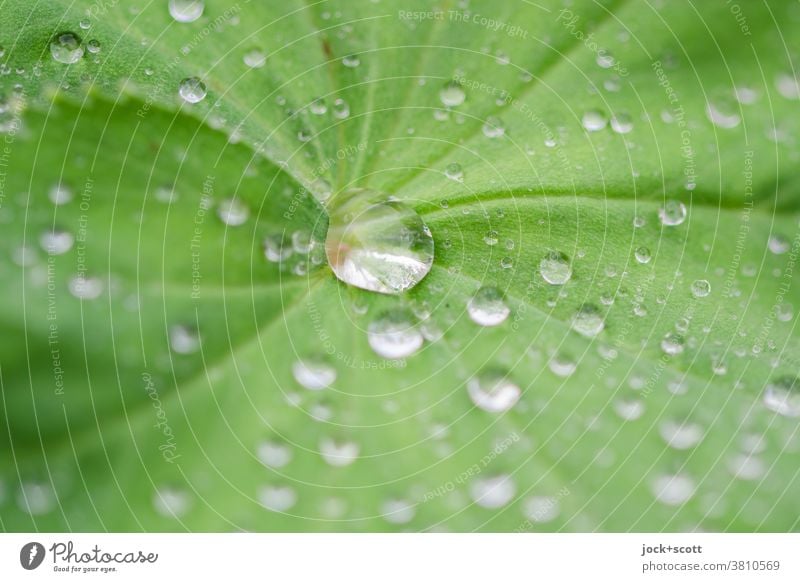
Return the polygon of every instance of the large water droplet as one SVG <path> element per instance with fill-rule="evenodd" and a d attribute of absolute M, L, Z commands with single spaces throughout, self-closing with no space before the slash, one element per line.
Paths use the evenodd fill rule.
<path fill-rule="evenodd" d="M 660 345 L 663 352 L 668 355 L 673 356 L 682 353 L 684 349 L 684 340 L 679 334 L 672 332 L 668 332 L 663 338 Z"/>
<path fill-rule="evenodd" d="M 539 268 L 543 279 L 548 283 L 552 285 L 562 285 L 570 280 L 572 273 L 572 269 L 568 258 L 565 254 L 555 251 L 551 251 L 540 262 Z"/>
<path fill-rule="evenodd" d="M 228 198 L 220 201 L 217 210 L 217 215 L 223 223 L 229 226 L 240 226 L 244 224 L 249 217 L 250 213 L 248 206 L 239 198 Z"/>
<path fill-rule="evenodd" d="M 497 287 L 490 286 L 480 288 L 467 304 L 467 310 L 470 317 L 474 322 L 482 326 L 495 326 L 504 322 L 508 317 L 510 313 L 510 309 L 506 304 L 502 293 Z"/>
<path fill-rule="evenodd" d="M 666 226 L 676 226 L 681 224 L 685 221 L 687 214 L 686 206 L 681 202 L 674 200 L 668 200 L 663 207 L 659 209 L 659 218 L 662 224 Z"/>
<path fill-rule="evenodd" d="M 668 446 L 675 449 L 684 450 L 694 447 L 703 439 L 704 435 L 703 428 L 698 424 L 690 422 L 681 422 L 673 420 L 666 420 L 659 425 L 659 434 Z"/>
<path fill-rule="evenodd" d="M 292 369 L 293 375 L 295 379 L 300 385 L 309 390 L 321 390 L 330 386 L 336 380 L 337 374 L 336 369 L 321 360 L 308 358 L 300 360 L 294 363 Z"/>
<path fill-rule="evenodd" d="M 477 407 L 487 412 L 498 413 L 510 410 L 518 401 L 521 395 L 521 389 L 508 378 L 506 374 L 498 370 L 489 370 L 481 373 L 471 378 L 467 383 L 467 390 L 470 398 Z"/>
<path fill-rule="evenodd" d="M 705 297 L 709 295 L 711 291 L 711 285 L 707 280 L 701 279 L 700 280 L 696 280 L 692 283 L 691 288 L 692 295 L 697 298 Z"/>
<path fill-rule="evenodd" d="M 262 506 L 271 511 L 278 512 L 284 512 L 290 509 L 294 506 L 297 500 L 297 495 L 294 489 L 286 485 L 269 485 L 261 488 L 258 493 L 258 499 Z"/>
<path fill-rule="evenodd" d="M 507 505 L 514 497 L 516 493 L 516 486 L 510 475 L 504 474 L 490 477 L 480 477 L 472 482 L 470 488 L 470 495 L 474 502 L 481 507 L 489 509 L 496 509 Z"/>
<path fill-rule="evenodd" d="M 204 0 L 169 0 L 169 14 L 178 22 L 185 23 L 192 22 L 198 19 L 202 16 L 204 9 Z"/>
<path fill-rule="evenodd" d="M 346 466 L 352 464 L 358 457 L 360 449 L 359 445 L 352 441 L 341 441 L 330 438 L 323 438 L 320 443 L 320 453 L 327 464 L 338 467 Z"/>
<path fill-rule="evenodd" d="M 590 110 L 585 112 L 582 118 L 582 124 L 585 129 L 590 132 L 595 132 L 603 130 L 607 126 L 608 120 L 605 114 L 598 110 Z"/>
<path fill-rule="evenodd" d="M 368 341 L 370 346 L 377 355 L 390 359 L 400 359 L 410 356 L 419 350 L 424 341 L 421 331 L 415 326 L 412 314 L 407 309 L 397 309 L 385 312 L 368 325 Z"/>
<path fill-rule="evenodd" d="M 583 336 L 591 338 L 597 336 L 603 331 L 605 323 L 601 312 L 595 305 L 587 304 L 580 308 L 572 318 L 572 328 Z"/>
<path fill-rule="evenodd" d="M 410 522 L 413 518 L 416 512 L 415 506 L 410 502 L 404 499 L 389 499 L 382 504 L 381 509 L 382 517 L 388 522 L 394 524 L 404 524 Z"/>
<path fill-rule="evenodd" d="M 449 81 L 440 91 L 439 96 L 442 103 L 447 107 L 456 107 L 464 103 L 466 96 L 465 92 L 461 84 L 456 81 Z"/>
<path fill-rule="evenodd" d="M 74 64 L 84 56 L 84 49 L 81 39 L 75 34 L 71 32 L 62 32 L 54 37 L 50 44 L 50 49 L 53 59 L 63 64 Z"/>
<path fill-rule="evenodd" d="M 388 294 L 400 293 L 417 285 L 430 271 L 434 255 L 434 242 L 430 232 L 420 216 L 412 208 L 400 201 L 391 199 L 373 191 L 358 189 L 336 195 L 329 206 L 329 216 L 330 222 L 325 246 L 329 263 L 336 276 L 345 283 L 367 290 Z"/>
<path fill-rule="evenodd" d="M 696 486 L 693 479 L 683 474 L 677 474 L 673 475 L 662 475 L 657 477 L 652 484 L 651 489 L 657 501 L 665 505 L 672 506 L 678 506 L 687 502 L 695 494 Z"/>
<path fill-rule="evenodd" d="M 247 52 L 243 57 L 243 61 L 245 65 L 251 68 L 261 68 L 266 65 L 267 58 L 265 53 L 258 49 L 254 49 Z"/>
<path fill-rule="evenodd" d="M 179 85 L 179 94 L 182 99 L 187 102 L 193 104 L 200 102 L 206 97 L 207 92 L 205 84 L 198 77 L 190 77 L 182 80 Z"/>
<path fill-rule="evenodd" d="M 789 376 L 784 376 L 774 380 L 767 384 L 763 397 L 764 405 L 770 410 L 783 416 L 795 418 L 800 417 L 800 380 Z"/>
<path fill-rule="evenodd" d="M 281 468 L 287 465 L 292 460 L 292 451 L 288 444 L 273 440 L 261 442 L 257 448 L 256 453 L 260 461 L 266 466 L 274 468 Z"/>

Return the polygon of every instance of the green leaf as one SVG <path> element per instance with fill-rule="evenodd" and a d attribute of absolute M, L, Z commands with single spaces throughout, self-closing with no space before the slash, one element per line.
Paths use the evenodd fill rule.
<path fill-rule="evenodd" d="M 201 19 L 176 23 L 164 3 L 10 1 L 0 13 L 0 277 L 0 387 L 0 520 L 5 531 L 159 531 L 163 530 L 368 531 L 427 530 L 475 531 L 794 531 L 798 529 L 798 354 L 796 261 L 800 244 L 796 58 L 798 9 L 791 1 L 741 6 L 713 3 L 552 2 L 422 2 L 208 2 Z M 334 193 L 360 186 L 400 199 L 423 217 L 436 243 L 433 268 L 420 284 L 402 295 L 377 295 L 340 283 L 323 259 L 328 212 L 317 200 L 327 183 Z M 403 360 L 386 360 L 370 348 L 368 326 L 388 311 L 411 312 L 427 338 L 419 351 Z M 485 328 L 472 321 L 466 307 L 480 287 L 497 287 L 511 313 L 502 324 Z M 519 389 L 519 401 L 503 413 L 484 410 L 469 397 L 477 379 Z M 322 390 L 307 390 L 295 379 L 297 364 L 319 362 L 335 370 L 335 380 Z M 69 66 L 52 58 L 50 43 L 64 31 L 80 36 L 86 53 Z M 573 274 L 563 286 L 542 277 L 541 261 L 553 252 L 567 257 Z M 72 235 L 73 245 L 62 254 L 49 253 L 39 239 L 54 229 Z M 196 76 L 208 92 L 196 105 L 179 98 L 180 82 Z M 465 102 L 447 109 L 439 92 L 454 79 L 464 91 Z M 688 209 L 685 222 L 664 226 L 658 213 L 680 201 Z M 450 164 L 460 165 L 462 180 L 447 178 Z"/>

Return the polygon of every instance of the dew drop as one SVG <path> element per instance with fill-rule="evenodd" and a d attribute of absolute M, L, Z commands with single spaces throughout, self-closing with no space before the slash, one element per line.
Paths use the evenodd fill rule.
<path fill-rule="evenodd" d="M 780 95 L 785 98 L 791 100 L 800 100 L 800 82 L 794 75 L 787 73 L 783 73 L 778 75 L 775 82 L 776 87 Z"/>
<path fill-rule="evenodd" d="M 484 236 L 484 243 L 489 246 L 493 246 L 497 244 L 499 239 L 498 231 L 494 230 L 489 230 Z"/>
<path fill-rule="evenodd" d="M 688 422 L 683 423 L 673 420 L 666 420 L 659 425 L 659 434 L 667 445 L 673 449 L 682 450 L 686 450 L 694 447 L 701 442 L 704 436 L 704 432 L 702 428 L 699 424 Z"/>
<path fill-rule="evenodd" d="M 224 224 L 235 227 L 243 225 L 249 217 L 250 213 L 249 209 L 245 203 L 239 198 L 228 198 L 220 201 L 217 207 L 217 215 Z"/>
<path fill-rule="evenodd" d="M 267 57 L 265 53 L 257 49 L 253 49 L 244 54 L 243 59 L 244 64 L 249 67 L 254 69 L 261 68 L 265 66 L 267 61 Z"/>
<path fill-rule="evenodd" d="M 497 509 L 505 506 L 512 501 L 516 493 L 516 485 L 510 475 L 504 474 L 488 477 L 480 477 L 471 482 L 469 491 L 471 499 L 479 506 L 488 509 Z"/>
<path fill-rule="evenodd" d="M 74 243 L 74 238 L 72 234 L 63 230 L 56 229 L 45 231 L 39 238 L 41 248 L 51 255 L 60 255 L 69 251 L 72 247 Z"/>
<path fill-rule="evenodd" d="M 338 119 L 346 119 L 350 114 L 350 110 L 349 105 L 344 99 L 338 98 L 333 102 L 332 112 L 333 116 Z"/>
<path fill-rule="evenodd" d="M 352 68 L 357 68 L 360 64 L 360 58 L 356 55 L 349 55 L 342 58 L 342 63 L 345 67 Z"/>
<path fill-rule="evenodd" d="M 508 317 L 510 313 L 510 309 L 506 304 L 502 293 L 497 287 L 490 286 L 480 288 L 467 304 L 467 310 L 470 318 L 479 325 L 484 326 L 497 326 L 504 322 Z"/>
<path fill-rule="evenodd" d="M 603 330 L 605 325 L 603 316 L 599 309 L 595 306 L 590 304 L 585 304 L 575 313 L 572 319 L 572 329 L 585 337 L 592 338 L 600 334 Z"/>
<path fill-rule="evenodd" d="M 595 132 L 603 130 L 607 126 L 608 120 L 605 114 L 597 110 L 590 110 L 585 112 L 582 118 L 582 124 L 585 129 L 590 132 Z"/>
<path fill-rule="evenodd" d="M 674 200 L 668 200 L 663 207 L 659 208 L 659 219 L 662 224 L 666 226 L 677 226 L 681 224 L 686 220 L 687 212 L 686 206 L 682 202 Z"/>
<path fill-rule="evenodd" d="M 98 54 L 101 50 L 101 45 L 99 41 L 93 39 L 88 41 L 87 45 L 87 49 L 89 53 L 94 54 Z"/>
<path fill-rule="evenodd" d="M 63 184 L 55 184 L 49 189 L 48 196 L 49 200 L 55 205 L 60 206 L 69 203 L 74 197 L 73 191 L 68 187 Z"/>
<path fill-rule="evenodd" d="M 460 164 L 455 162 L 447 165 L 445 169 L 445 176 L 451 180 L 458 182 L 463 182 L 464 178 L 463 170 Z"/>
<path fill-rule="evenodd" d="M 287 511 L 293 507 L 297 500 L 297 495 L 294 489 L 286 485 L 269 485 L 260 488 L 257 495 L 259 503 L 265 508 L 271 511 L 278 512 L 283 512 Z"/>
<path fill-rule="evenodd" d="M 784 254 L 790 250 L 791 246 L 788 240 L 784 237 L 780 235 L 774 234 L 769 236 L 768 243 L 768 247 L 771 253 L 778 255 Z"/>
<path fill-rule="evenodd" d="M 359 445 L 353 441 L 337 440 L 327 437 L 320 440 L 320 453 L 326 463 L 332 466 L 341 467 L 351 465 L 358 457 L 360 450 Z"/>
<path fill-rule="evenodd" d="M 292 367 L 293 376 L 298 383 L 303 387 L 309 390 L 321 390 L 328 387 L 334 383 L 337 377 L 336 369 L 320 359 L 303 359 L 294 363 Z"/>
<path fill-rule="evenodd" d="M 769 382 L 766 387 L 763 396 L 763 402 L 766 408 L 785 417 L 796 418 L 800 417 L 800 380 L 789 376 L 783 376 Z"/>
<path fill-rule="evenodd" d="M 58 502 L 57 495 L 51 483 L 44 481 L 22 481 L 17 496 L 17 504 L 21 511 L 29 515 L 35 516 L 48 513 L 54 509 Z"/>
<path fill-rule="evenodd" d="M 264 256 L 270 263 L 280 263 L 288 259 L 293 253 L 293 247 L 284 238 L 281 234 L 267 235 L 263 241 Z"/>
<path fill-rule="evenodd" d="M 54 60 L 63 64 L 73 64 L 80 60 L 84 54 L 84 49 L 81 39 L 75 34 L 71 32 L 62 32 L 54 37 L 50 44 L 50 51 Z"/>
<path fill-rule="evenodd" d="M 494 139 L 499 138 L 505 135 L 505 126 L 502 120 L 495 116 L 490 116 L 485 121 L 482 127 L 482 132 L 487 138 Z"/>
<path fill-rule="evenodd" d="M 182 99 L 188 103 L 193 104 L 199 103 L 201 101 L 205 98 L 207 93 L 205 84 L 198 77 L 190 77 L 182 80 L 179 85 L 179 94 Z"/>
<path fill-rule="evenodd" d="M 527 519 L 535 523 L 547 523 L 552 521 L 557 518 L 560 513 L 560 502 L 556 497 L 548 496 L 533 496 L 526 499 L 523 505 L 523 512 Z"/>
<path fill-rule="evenodd" d="M 313 100 L 309 105 L 309 110 L 312 114 L 317 115 L 324 115 L 327 111 L 328 108 L 324 98 L 320 97 Z"/>
<path fill-rule="evenodd" d="M 613 408 L 617 415 L 622 419 L 626 421 L 633 421 L 638 419 L 645 413 L 645 405 L 643 401 L 639 399 L 625 397 L 614 401 Z"/>
<path fill-rule="evenodd" d="M 682 353 L 684 349 L 684 341 L 681 336 L 673 332 L 668 332 L 662 339 L 660 345 L 663 352 L 668 355 L 673 356 Z"/>
<path fill-rule="evenodd" d="M 198 351 L 200 347 L 200 339 L 196 329 L 183 325 L 173 325 L 169 331 L 169 336 L 170 346 L 173 352 L 184 355 L 194 353 Z"/>
<path fill-rule="evenodd" d="M 634 126 L 633 121 L 629 114 L 625 113 L 621 113 L 611 117 L 610 125 L 613 131 L 618 134 L 628 134 L 633 130 Z"/>
<path fill-rule="evenodd" d="M 651 490 L 657 502 L 670 506 L 678 506 L 682 505 L 691 499 L 695 493 L 696 487 L 694 480 L 683 474 L 670 474 L 657 476 L 652 483 Z"/>
<path fill-rule="evenodd" d="M 572 269 L 568 257 L 563 253 L 556 251 L 551 251 L 540 262 L 539 267 L 542 278 L 548 283 L 552 285 L 562 285 L 568 282 L 572 275 Z"/>
<path fill-rule="evenodd" d="M 368 342 L 373 351 L 379 356 L 389 359 L 401 359 L 413 355 L 422 347 L 424 339 L 420 330 L 415 327 L 413 317 L 409 309 L 400 308 L 385 312 L 368 325 Z"/>
<path fill-rule="evenodd" d="M 577 363 L 573 360 L 564 355 L 556 354 L 548 361 L 548 366 L 551 372 L 557 376 L 563 378 L 571 376 L 577 370 Z"/>
<path fill-rule="evenodd" d="M 390 499 L 381 504 L 381 516 L 389 523 L 399 525 L 409 523 L 415 515 L 416 509 L 412 503 L 404 499 Z"/>
<path fill-rule="evenodd" d="M 89 300 L 97 299 L 102 293 L 104 286 L 102 280 L 96 277 L 89 277 L 81 275 L 76 275 L 69 280 L 68 285 L 70 293 L 74 298 Z"/>
<path fill-rule="evenodd" d="M 646 247 L 639 247 L 635 250 L 634 254 L 637 261 L 641 264 L 646 264 L 650 262 L 651 258 L 651 254 L 650 250 Z"/>
<path fill-rule="evenodd" d="M 386 198 L 376 201 L 378 195 L 372 191 L 354 190 L 337 196 L 329 210 L 330 223 L 325 246 L 328 261 L 335 275 L 343 282 L 356 287 L 385 294 L 399 294 L 415 286 L 427 275 L 432 266 L 434 255 L 434 242 L 430 232 L 418 213 L 403 202 Z"/>
<path fill-rule="evenodd" d="M 691 292 L 693 296 L 697 298 L 701 298 L 705 297 L 709 295 L 711 291 L 711 285 L 707 280 L 701 279 L 693 282 L 691 286 Z"/>
<path fill-rule="evenodd" d="M 708 118 L 714 125 L 723 129 L 732 129 L 738 126 L 741 121 L 740 115 L 731 107 L 727 104 L 713 103 L 709 102 L 706 107 L 706 114 Z"/>
<path fill-rule="evenodd" d="M 449 81 L 440 91 L 439 96 L 443 105 L 450 108 L 459 106 L 465 102 L 466 94 L 461 84 L 456 81 Z"/>
<path fill-rule="evenodd" d="M 259 460 L 266 466 L 274 468 L 281 468 L 287 465 L 292 460 L 292 451 L 288 444 L 273 440 L 261 442 L 257 447 L 256 453 Z"/>
<path fill-rule="evenodd" d="M 508 378 L 506 374 L 498 370 L 489 370 L 481 373 L 471 378 L 467 383 L 468 394 L 473 403 L 482 410 L 493 413 L 505 412 L 513 408 L 520 398 L 521 394 L 520 388 Z"/>
<path fill-rule="evenodd" d="M 761 458 L 750 454 L 740 453 L 729 459 L 727 464 L 730 472 L 734 478 L 746 481 L 752 481 L 762 479 L 766 471 L 766 467 Z"/>
<path fill-rule="evenodd" d="M 179 518 L 186 514 L 190 506 L 191 502 L 189 495 L 186 491 L 173 487 L 164 487 L 156 490 L 153 497 L 153 506 L 155 511 L 160 515 L 171 518 Z"/>
<path fill-rule="evenodd" d="M 204 11 L 204 0 L 169 0 L 169 13 L 175 21 L 182 23 L 188 23 L 198 20 L 202 15 Z"/>

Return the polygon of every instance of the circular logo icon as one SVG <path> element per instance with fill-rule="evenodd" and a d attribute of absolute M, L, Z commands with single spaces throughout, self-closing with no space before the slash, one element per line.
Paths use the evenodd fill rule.
<path fill-rule="evenodd" d="M 45 549 L 43 545 L 37 542 L 29 542 L 23 546 L 20 552 L 20 562 L 23 568 L 27 570 L 32 570 L 41 565 L 45 557 Z"/>

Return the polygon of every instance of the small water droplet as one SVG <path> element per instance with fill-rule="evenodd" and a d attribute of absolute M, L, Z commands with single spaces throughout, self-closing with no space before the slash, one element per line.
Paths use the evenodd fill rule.
<path fill-rule="evenodd" d="M 402 308 L 386 311 L 368 325 L 368 341 L 370 346 L 377 355 L 389 359 L 401 359 L 413 355 L 422 347 L 424 340 L 421 332 L 414 324 L 413 316 L 409 310 Z"/>
<path fill-rule="evenodd" d="M 324 98 L 320 97 L 313 100 L 309 105 L 309 110 L 312 114 L 317 115 L 324 115 L 327 111 L 327 105 Z"/>
<path fill-rule="evenodd" d="M 663 207 L 659 208 L 659 219 L 662 224 L 666 226 L 676 226 L 681 224 L 686 220 L 687 212 L 686 206 L 682 202 L 674 200 L 668 200 Z"/>
<path fill-rule="evenodd" d="M 494 139 L 499 138 L 505 135 L 505 126 L 503 121 L 499 117 L 493 116 L 489 116 L 485 121 L 482 127 L 482 132 L 487 138 Z"/>
<path fill-rule="evenodd" d="M 344 99 L 338 98 L 333 102 L 332 112 L 333 116 L 338 119 L 346 119 L 350 114 L 350 110 L 349 105 Z"/>
<path fill-rule="evenodd" d="M 559 377 L 569 377 L 577 370 L 577 364 L 573 359 L 561 354 L 556 354 L 549 360 L 548 365 L 549 368 L 552 373 Z"/>
<path fill-rule="evenodd" d="M 97 299 L 102 293 L 104 287 L 102 279 L 94 277 L 88 277 L 81 275 L 76 275 L 69 280 L 68 287 L 71 294 L 74 298 L 89 300 Z"/>
<path fill-rule="evenodd" d="M 99 41 L 95 39 L 87 41 L 87 48 L 88 52 L 92 54 L 98 54 L 101 50 L 101 45 Z"/>
<path fill-rule="evenodd" d="M 616 61 L 612 54 L 605 50 L 602 49 L 597 52 L 596 61 L 597 65 L 604 69 L 608 69 L 614 66 Z"/>
<path fill-rule="evenodd" d="M 321 390 L 328 387 L 334 383 L 337 377 L 336 369 L 319 358 L 308 358 L 296 361 L 292 367 L 293 376 L 300 385 L 309 390 Z"/>
<path fill-rule="evenodd" d="M 628 134 L 633 130 L 634 126 L 633 121 L 630 115 L 626 113 L 619 113 L 611 118 L 610 125 L 613 131 L 618 134 Z"/>
<path fill-rule="evenodd" d="M 485 244 L 489 246 L 493 246 L 497 244 L 499 239 L 498 231 L 494 230 L 490 230 L 484 235 L 484 239 Z"/>
<path fill-rule="evenodd" d="M 163 487 L 156 490 L 153 496 L 153 506 L 155 511 L 160 515 L 171 518 L 180 518 L 186 514 L 191 504 L 189 494 L 184 490 L 173 487 Z"/>
<path fill-rule="evenodd" d="M 585 129 L 590 132 L 602 131 L 607 126 L 608 120 L 605 114 L 598 110 L 589 110 L 584 113 L 582 119 L 582 124 Z"/>
<path fill-rule="evenodd" d="M 329 264 L 337 277 L 347 284 L 371 291 L 388 294 L 398 294 L 415 286 L 427 275 L 432 266 L 434 255 L 434 242 L 430 232 L 420 216 L 414 209 L 402 202 L 366 190 L 354 190 L 336 196 L 329 208 L 330 223 L 325 246 Z"/>
<path fill-rule="evenodd" d="M 49 255 L 60 255 L 69 251 L 72 247 L 74 243 L 74 238 L 72 234 L 63 230 L 56 229 L 49 231 L 45 231 L 40 237 L 40 245 Z"/>
<path fill-rule="evenodd" d="M 789 100 L 800 100 L 800 81 L 793 75 L 789 73 L 782 73 L 776 77 L 775 85 L 780 95 Z"/>
<path fill-rule="evenodd" d="M 763 402 L 767 409 L 786 417 L 796 418 L 800 417 L 800 380 L 789 376 L 783 376 L 769 382 L 765 389 L 763 397 Z"/>
<path fill-rule="evenodd" d="M 50 51 L 53 59 L 62 64 L 73 64 L 80 60 L 84 54 L 84 48 L 81 39 L 75 34 L 71 32 L 63 32 L 56 35 L 50 43 Z"/>
<path fill-rule="evenodd" d="M 265 508 L 271 511 L 278 512 L 283 512 L 287 511 L 293 507 L 297 500 L 297 495 L 294 489 L 286 485 L 268 485 L 260 488 L 257 496 L 260 504 Z"/>
<path fill-rule="evenodd" d="M 358 457 L 360 450 L 359 445 L 353 441 L 337 440 L 327 437 L 320 440 L 320 453 L 327 464 L 337 467 L 341 467 L 351 465 Z"/>
<path fill-rule="evenodd" d="M 762 459 L 754 455 L 743 453 L 735 455 L 729 459 L 727 465 L 730 472 L 736 479 L 747 481 L 753 481 L 762 479 L 766 472 L 766 466 Z"/>
<path fill-rule="evenodd" d="M 505 412 L 513 408 L 520 398 L 521 394 L 520 388 L 508 378 L 506 373 L 498 370 L 489 370 L 472 377 L 467 383 L 468 394 L 473 403 L 482 410 L 493 413 Z"/>
<path fill-rule="evenodd" d="M 651 254 L 650 250 L 646 247 L 638 247 L 635 251 L 635 257 L 637 261 L 642 264 L 646 264 L 650 262 L 651 258 Z"/>
<path fill-rule="evenodd" d="M 470 496 L 475 503 L 481 507 L 488 509 L 497 509 L 505 506 L 512 501 L 516 493 L 516 485 L 510 475 L 504 474 L 488 477 L 480 477 L 472 481 L 470 485 Z"/>
<path fill-rule="evenodd" d="M 668 446 L 674 449 L 681 450 L 686 450 L 694 447 L 701 442 L 704 436 L 704 431 L 700 425 L 692 422 L 680 422 L 673 420 L 666 420 L 659 425 L 659 434 Z"/>
<path fill-rule="evenodd" d="M 191 354 L 197 352 L 200 347 L 200 338 L 196 329 L 192 327 L 184 325 L 173 325 L 169 331 L 170 346 L 173 352 L 180 354 Z"/>
<path fill-rule="evenodd" d="M 613 408 L 617 415 L 622 419 L 628 421 L 633 421 L 638 419 L 645 413 L 645 404 L 642 400 L 635 398 L 623 397 L 614 401 Z"/>
<path fill-rule="evenodd" d="M 585 304 L 576 312 L 572 319 L 572 329 L 584 336 L 590 338 L 595 337 L 603 331 L 605 325 L 603 316 L 599 309 L 595 306 L 590 304 Z"/>
<path fill-rule="evenodd" d="M 693 282 L 691 286 L 691 292 L 694 297 L 699 298 L 705 297 L 709 295 L 711 291 L 711 285 L 707 280 L 701 279 Z"/>
<path fill-rule="evenodd" d="M 261 68 L 265 66 L 267 61 L 267 57 L 265 53 L 257 49 L 253 49 L 244 54 L 243 61 L 245 65 L 251 68 Z"/>
<path fill-rule="evenodd" d="M 562 285 L 568 282 L 572 275 L 572 269 L 568 257 L 563 253 L 556 251 L 550 251 L 540 262 L 539 267 L 542 278 L 548 283 L 552 285 Z"/>
<path fill-rule="evenodd" d="M 235 227 L 243 225 L 249 217 L 250 213 L 248 206 L 239 198 L 229 198 L 219 201 L 217 208 L 217 215 L 224 224 Z"/>
<path fill-rule="evenodd" d="M 678 506 L 682 505 L 691 499 L 695 493 L 696 487 L 694 480 L 684 474 L 665 474 L 655 478 L 651 486 L 651 490 L 656 500 L 664 505 L 673 506 Z"/>
<path fill-rule="evenodd" d="M 440 91 L 439 96 L 441 101 L 444 106 L 450 108 L 459 106 L 465 102 L 466 94 L 461 84 L 456 81 L 451 81 L 446 84 L 443 87 Z"/>
<path fill-rule="evenodd" d="M 405 524 L 410 522 L 416 514 L 416 508 L 412 503 L 403 499 L 390 499 L 381 504 L 381 512 L 383 519 L 392 524 Z"/>
<path fill-rule="evenodd" d="M 560 503 L 558 498 L 550 496 L 533 496 L 526 499 L 523 505 L 523 512 L 527 519 L 535 523 L 547 523 L 556 519 L 560 513 Z"/>
<path fill-rule="evenodd" d="M 723 129 L 732 129 L 738 126 L 741 122 L 741 118 L 737 110 L 730 103 L 716 103 L 708 102 L 706 108 L 706 114 L 708 118 L 714 125 Z"/>
<path fill-rule="evenodd" d="M 260 443 L 257 447 L 256 454 L 260 461 L 266 466 L 274 468 L 281 468 L 287 465 L 292 460 L 292 451 L 288 444 L 279 441 L 269 440 Z"/>
<path fill-rule="evenodd" d="M 182 99 L 188 103 L 193 104 L 199 103 L 201 101 L 206 97 L 207 92 L 205 84 L 198 77 L 190 77 L 182 80 L 179 85 L 179 94 Z"/>
<path fill-rule="evenodd" d="M 202 15 L 204 11 L 204 0 L 170 0 L 168 5 L 170 14 L 175 21 L 182 23 L 188 23 L 198 20 Z"/>
<path fill-rule="evenodd" d="M 342 62 L 345 67 L 352 68 L 357 68 L 360 64 L 360 58 L 356 55 L 350 55 L 343 57 Z"/>
<path fill-rule="evenodd" d="M 58 206 L 66 204 L 73 200 L 74 195 L 71 189 L 63 184 L 55 184 L 50 189 L 48 193 L 48 198 L 53 204 Z"/>
<path fill-rule="evenodd" d="M 665 354 L 673 356 L 682 353 L 684 349 L 684 341 L 683 337 L 673 332 L 669 332 L 663 337 L 660 345 L 662 350 Z"/>
<path fill-rule="evenodd" d="M 463 182 L 464 178 L 464 174 L 461 165 L 455 162 L 446 165 L 445 172 L 446 177 L 454 181 L 459 182 Z"/>
<path fill-rule="evenodd" d="M 791 246 L 789 242 L 786 238 L 782 236 L 777 234 L 769 235 L 768 243 L 768 247 L 771 252 L 776 255 L 784 254 L 790 250 Z"/>
<path fill-rule="evenodd" d="M 491 286 L 487 286 L 479 289 L 476 293 L 469 301 L 467 305 L 467 310 L 470 318 L 479 325 L 484 326 L 497 326 L 504 322 L 508 317 L 510 313 L 510 309 L 506 304 L 504 300 L 503 294 L 498 288 Z"/>
<path fill-rule="evenodd" d="M 17 504 L 20 510 L 27 514 L 32 516 L 41 515 L 51 512 L 57 506 L 58 500 L 56 493 L 51 483 L 44 481 L 22 481 L 17 496 Z"/>

